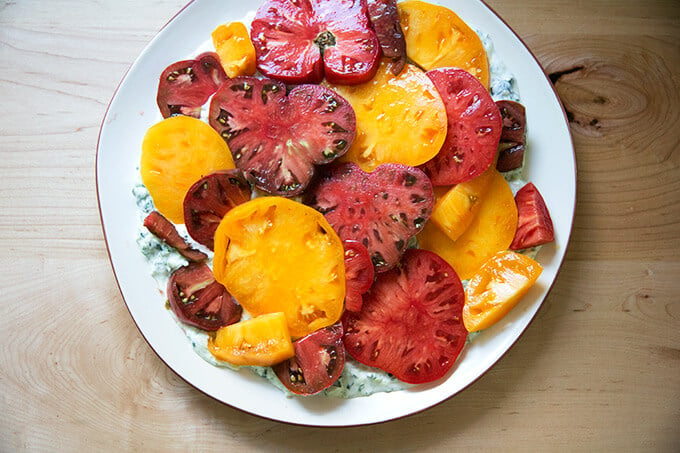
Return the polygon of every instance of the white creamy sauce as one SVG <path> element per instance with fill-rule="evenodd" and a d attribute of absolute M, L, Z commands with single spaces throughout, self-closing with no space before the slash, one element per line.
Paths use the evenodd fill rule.
<path fill-rule="evenodd" d="M 148 231 L 143 225 L 143 220 L 147 214 L 154 210 L 153 202 L 149 193 L 140 180 L 132 190 L 139 210 L 139 225 L 137 241 L 141 251 L 148 261 L 151 273 L 158 285 L 160 291 L 165 295 L 168 280 L 173 271 L 188 264 L 187 260 L 176 251 Z M 363 365 L 348 357 L 341 378 L 328 389 L 322 392 L 326 396 L 340 398 L 351 398 L 371 395 L 377 392 L 391 392 L 405 389 L 411 385 L 402 382 L 381 370 Z M 490 66 L 490 91 L 494 100 L 506 99 L 520 101 L 513 75 L 508 72 L 505 66 L 495 53 L 492 41 L 488 34 L 477 31 L 487 52 Z M 237 367 L 218 360 L 207 349 L 208 334 L 201 330 L 181 323 L 169 308 L 168 314 L 173 317 L 192 345 L 196 353 L 202 358 L 213 365 L 233 369 Z M 249 367 L 257 374 L 265 378 L 292 398 L 293 394 L 284 387 L 270 367 Z M 508 181 L 514 193 L 526 183 L 521 178 L 521 169 L 504 175 Z M 194 241 L 188 234 L 184 225 L 176 225 L 178 232 L 193 246 L 207 253 L 209 257 L 208 265 L 212 264 L 212 252 Z M 213 50 L 210 41 L 198 50 L 202 51 Z M 535 257 L 538 248 L 527 251 L 530 256 Z M 202 119 L 207 120 L 207 108 L 202 110 Z M 248 26 L 252 20 L 253 12 L 244 23 Z M 469 334 L 467 341 L 473 341 L 475 334 Z M 251 317 L 244 311 L 243 320 Z M 260 195 L 255 190 L 253 196 Z"/>

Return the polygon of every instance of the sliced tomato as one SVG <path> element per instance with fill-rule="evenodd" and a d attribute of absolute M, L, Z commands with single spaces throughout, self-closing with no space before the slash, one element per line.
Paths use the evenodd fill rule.
<path fill-rule="evenodd" d="M 201 107 L 206 103 L 208 99 L 227 78 L 216 53 L 212 52 L 207 52 L 200 55 L 195 59 L 176 62 L 166 68 L 161 74 L 159 84 L 157 96 L 157 103 L 161 113 L 164 118 L 179 114 L 200 118 Z"/>
<path fill-rule="evenodd" d="M 375 31 L 379 41 L 383 56 L 391 59 L 393 63 L 390 69 L 396 75 L 400 74 L 406 63 L 406 44 L 404 34 L 400 25 L 398 8 L 396 0 L 367 0 L 368 13 L 369 19 Z"/>
<path fill-rule="evenodd" d="M 189 261 L 200 262 L 207 260 L 207 254 L 193 248 L 177 231 L 174 225 L 157 211 L 153 211 L 144 219 L 144 226 L 153 234 L 178 251 L 184 257 Z"/>
<path fill-rule="evenodd" d="M 286 318 L 283 313 L 278 312 L 263 315 L 220 328 L 214 337 L 208 337 L 208 349 L 212 355 L 218 359 L 237 366 L 271 366 L 293 357 L 294 353 L 293 345 L 287 325 Z"/>
<path fill-rule="evenodd" d="M 226 74 L 230 78 L 254 75 L 256 71 L 255 50 L 250 39 L 249 33 L 245 25 L 240 22 L 231 22 L 217 26 L 211 34 L 213 44 L 219 57 L 220 62 Z"/>
<path fill-rule="evenodd" d="M 182 322 L 209 331 L 214 331 L 221 327 L 237 322 L 241 318 L 242 308 L 220 283 L 216 282 L 210 268 L 204 264 L 191 263 L 187 266 L 178 269 L 172 273 L 167 286 L 167 295 L 170 306 L 173 311 Z"/>
<path fill-rule="evenodd" d="M 278 378 L 291 392 L 302 395 L 312 395 L 328 388 L 340 377 L 345 365 L 345 349 L 342 341 L 343 331 L 341 322 L 319 330 L 297 340 L 293 344 L 295 356 L 272 367 Z"/>
<path fill-rule="evenodd" d="M 447 134 L 442 148 L 435 157 L 420 167 L 429 175 L 434 185 L 450 185 L 467 181 L 484 172 L 492 163 L 496 154 L 502 129 L 501 115 L 498 108 L 488 92 L 478 80 L 467 72 L 460 69 L 445 68 L 428 71 L 426 75 L 432 80 L 443 100 L 446 108 L 448 124 Z"/>
<path fill-rule="evenodd" d="M 510 247 L 513 250 L 519 250 L 534 247 L 554 241 L 554 229 L 550 214 L 543 198 L 538 190 L 533 183 L 528 183 L 518 191 L 515 197 L 518 213 L 518 224 L 516 232 Z"/>
<path fill-rule="evenodd" d="M 365 1 L 347 0 L 338 0 L 331 2 L 319 0 L 293 1 L 284 0 L 268 0 L 258 10 L 251 26 L 251 38 L 256 51 L 258 68 L 263 74 L 288 84 L 319 83 L 324 76 L 333 83 L 350 84 L 362 83 L 372 78 L 377 68 L 380 51 L 378 40 L 369 23 Z"/>
<path fill-rule="evenodd" d="M 347 352 L 359 362 L 379 368 L 408 383 L 425 383 L 441 378 L 450 370 L 463 348 L 467 337 L 467 332 L 462 321 L 464 298 L 462 283 L 451 266 L 433 252 L 417 249 L 408 249 L 404 255 L 400 265 L 387 272 L 379 274 L 369 292 L 365 294 L 362 310 L 358 313 L 345 312 L 342 323 L 345 329 L 344 342 Z"/>
<path fill-rule="evenodd" d="M 475 274 L 470 280 L 465 290 L 465 305 L 463 311 L 464 324 L 468 331 L 473 332 L 487 328 L 495 324 L 507 314 L 519 301 L 540 276 L 542 268 L 538 263 L 529 257 L 508 250 L 499 252 L 487 261 Z"/>
<path fill-rule="evenodd" d="M 249 200 L 251 196 L 251 187 L 238 169 L 231 169 L 214 172 L 200 179 L 189 188 L 183 202 L 185 225 L 190 236 L 196 241 L 213 251 L 214 245 L 214 233 L 224 215 L 234 207 Z"/>
<path fill-rule="evenodd" d="M 351 311 L 356 312 L 360 311 L 362 304 L 362 295 L 371 288 L 374 278 L 374 269 L 369 252 L 365 246 L 356 240 L 345 240 L 343 244 L 345 252 L 345 268 L 346 284 L 345 309 Z"/>
<path fill-rule="evenodd" d="M 496 102 L 502 117 L 502 130 L 496 167 L 499 171 L 504 172 L 510 171 L 519 168 L 523 165 L 523 161 L 525 148 L 525 138 L 526 118 L 525 109 L 522 104 L 508 100 L 502 100 Z"/>
<path fill-rule="evenodd" d="M 337 322 L 342 314 L 345 291 L 344 251 L 341 240 L 323 216 L 313 209 L 300 203 L 282 197 L 259 197 L 235 207 L 226 214 L 215 232 L 215 250 L 213 269 L 217 280 L 224 284 L 249 313 L 256 315 L 283 311 L 286 317 L 291 335 L 297 338 Z"/>

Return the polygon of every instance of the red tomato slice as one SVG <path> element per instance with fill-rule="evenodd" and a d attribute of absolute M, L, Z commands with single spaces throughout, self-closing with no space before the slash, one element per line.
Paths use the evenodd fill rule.
<path fill-rule="evenodd" d="M 167 295 L 170 306 L 173 311 L 182 322 L 209 331 L 215 331 L 219 328 L 239 321 L 242 313 L 242 308 L 220 283 L 215 280 L 212 272 L 208 266 L 204 264 L 190 263 L 189 265 L 178 269 L 170 276 L 167 287 Z"/>
<path fill-rule="evenodd" d="M 227 78 L 216 53 L 212 52 L 207 52 L 200 55 L 194 60 L 179 61 L 166 68 L 160 76 L 159 86 L 157 96 L 157 101 L 161 114 L 165 118 L 178 114 L 200 118 L 201 107 L 206 103 L 208 99 Z"/>
<path fill-rule="evenodd" d="M 190 187 L 184 199 L 183 206 L 185 225 L 190 236 L 196 241 L 214 251 L 214 234 L 221 220 L 227 212 L 236 206 L 251 199 L 251 187 L 238 168 L 229 170 L 221 170 L 210 174 L 200 179 Z"/>
<path fill-rule="evenodd" d="M 525 147 L 525 138 L 526 118 L 525 107 L 521 104 L 508 100 L 501 100 L 496 102 L 502 117 L 502 129 L 498 157 L 496 165 L 498 171 L 505 172 L 513 170 L 522 166 L 523 162 Z"/>
<path fill-rule="evenodd" d="M 207 260 L 208 256 L 204 253 L 193 248 L 177 231 L 174 224 L 157 211 L 153 211 L 144 219 L 144 226 L 153 234 L 175 249 L 185 258 L 190 261 L 197 262 L 202 262 Z"/>
<path fill-rule="evenodd" d="M 434 253 L 419 249 L 409 249 L 405 253 L 399 266 L 378 275 L 371 289 L 364 296 L 364 303 L 360 313 L 345 312 L 342 323 L 345 329 L 344 342 L 347 352 L 359 362 L 381 369 L 408 383 L 423 383 L 433 381 L 445 375 L 453 365 L 465 343 L 468 334 L 461 319 L 464 302 L 464 291 L 460 280 L 451 266 Z"/>
<path fill-rule="evenodd" d="M 315 394 L 331 386 L 340 376 L 344 368 L 345 360 L 345 350 L 342 340 L 343 331 L 341 322 L 318 330 L 294 342 L 295 356 L 272 367 L 279 380 L 293 393 L 304 395 L 310 395 Z"/>
<path fill-rule="evenodd" d="M 465 70 L 451 68 L 431 69 L 426 74 L 433 82 L 443 100 L 447 112 L 448 128 L 444 144 L 438 154 L 420 167 L 430 178 L 434 186 L 451 185 L 467 181 L 484 172 L 493 162 L 499 144 L 502 128 L 502 122 L 500 112 L 489 93 L 479 81 Z"/>
<path fill-rule="evenodd" d="M 265 75 L 289 84 L 319 83 L 325 74 L 328 82 L 342 84 L 358 84 L 370 80 L 378 68 L 380 49 L 377 36 L 370 26 L 365 1 L 339 0 L 332 2 L 317 0 L 300 1 L 268 0 L 258 10 L 251 26 L 251 38 L 256 51 L 258 69 Z"/>
<path fill-rule="evenodd" d="M 345 240 L 343 244 L 345 251 L 345 272 L 346 282 L 345 309 L 349 311 L 356 312 L 360 311 L 363 302 L 362 295 L 371 288 L 374 278 L 374 269 L 369 252 L 366 247 L 359 242 L 354 240 Z"/>
<path fill-rule="evenodd" d="M 518 212 L 518 226 L 513 240 L 510 246 L 511 250 L 519 250 L 533 247 L 554 241 L 554 229 L 548 209 L 540 193 L 533 183 L 528 183 L 518 191 L 515 196 Z"/>

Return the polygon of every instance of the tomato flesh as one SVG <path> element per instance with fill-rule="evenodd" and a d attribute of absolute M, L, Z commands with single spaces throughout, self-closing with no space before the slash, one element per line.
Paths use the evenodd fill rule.
<path fill-rule="evenodd" d="M 214 233 L 224 215 L 234 207 L 249 200 L 251 196 L 251 187 L 238 169 L 218 171 L 205 176 L 192 185 L 187 192 L 183 204 L 185 225 L 190 236 L 196 241 L 213 250 L 214 246 Z"/>
<path fill-rule="evenodd" d="M 518 191 L 515 197 L 518 213 L 518 224 L 516 232 L 509 249 L 518 250 L 534 247 L 554 241 L 554 229 L 550 214 L 543 198 L 537 188 L 533 183 L 529 183 Z"/>
<path fill-rule="evenodd" d="M 285 0 L 268 0 L 258 10 L 251 26 L 251 38 L 256 51 L 258 69 L 265 75 L 289 84 L 318 83 L 325 77 L 332 83 L 351 84 L 363 83 L 374 76 L 380 54 L 379 41 L 370 26 L 365 1 L 341 0 L 331 2 L 320 0 L 293 1 Z"/>
<path fill-rule="evenodd" d="M 208 257 L 205 253 L 195 249 L 178 233 L 174 225 L 157 211 L 152 211 L 144 220 L 144 226 L 153 234 L 178 251 L 184 257 L 189 261 L 198 262 L 206 261 Z"/>
<path fill-rule="evenodd" d="M 364 245 L 357 241 L 353 240 L 345 240 L 343 244 L 345 251 L 345 266 L 346 284 L 345 309 L 351 311 L 356 312 L 360 311 L 362 304 L 362 295 L 371 288 L 374 278 L 374 268 L 368 251 Z"/>
<path fill-rule="evenodd" d="M 496 102 L 502 117 L 502 130 L 496 167 L 499 171 L 504 172 L 510 171 L 519 168 L 523 165 L 523 161 L 525 149 L 525 139 L 526 117 L 524 105 L 508 100 L 502 100 Z"/>
<path fill-rule="evenodd" d="M 447 134 L 442 148 L 435 157 L 420 167 L 431 179 L 434 185 L 450 185 L 467 181 L 484 172 L 492 163 L 496 154 L 502 129 L 501 116 L 498 108 L 488 92 L 478 80 L 467 72 L 460 69 L 445 68 L 428 71 L 426 75 L 432 80 L 443 100 L 446 108 L 448 125 Z"/>
<path fill-rule="evenodd" d="M 165 118 L 175 115 L 185 115 L 200 119 L 201 108 L 209 98 L 227 78 L 216 53 L 212 52 L 207 52 L 200 55 L 196 59 L 176 62 L 166 68 L 161 74 L 157 96 L 157 101 L 161 114 Z"/>
<path fill-rule="evenodd" d="M 241 318 L 242 308 L 220 283 L 216 282 L 210 268 L 204 264 L 191 263 L 187 266 L 178 269 L 172 273 L 167 286 L 167 295 L 170 306 L 173 311 L 182 322 L 209 331 L 214 331 L 221 327 L 237 322 Z"/>
<path fill-rule="evenodd" d="M 319 330 L 297 340 L 293 344 L 296 356 L 271 367 L 279 379 L 291 392 L 302 395 L 312 395 L 328 388 L 339 378 L 344 368 L 345 360 L 345 350 L 342 340 L 343 331 L 341 322 Z"/>
<path fill-rule="evenodd" d="M 371 23 L 375 31 L 382 50 L 382 54 L 393 62 L 391 69 L 393 74 L 398 75 L 402 70 L 406 63 L 406 45 L 404 35 L 399 22 L 399 14 L 396 0 L 367 0 L 368 15 Z"/>
<path fill-rule="evenodd" d="M 348 353 L 359 362 L 379 368 L 408 383 L 425 383 L 441 378 L 450 370 L 463 348 L 467 337 L 467 332 L 462 321 L 464 294 L 461 282 L 454 270 L 442 259 L 434 253 L 418 249 L 408 249 L 404 255 L 400 265 L 387 272 L 378 275 L 370 291 L 365 294 L 363 306 L 360 313 L 346 312 L 342 319 L 345 332 L 343 340 Z"/>

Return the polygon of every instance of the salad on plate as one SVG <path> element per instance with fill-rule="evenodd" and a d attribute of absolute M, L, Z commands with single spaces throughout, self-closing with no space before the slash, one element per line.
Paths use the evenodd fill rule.
<path fill-rule="evenodd" d="M 512 79 L 494 53 L 489 37 L 471 28 L 449 8 L 417 0 L 265 0 L 250 21 L 227 22 L 208 32 L 212 48 L 160 69 L 156 97 L 159 119 L 144 135 L 139 163 L 140 183 L 133 188 L 140 214 L 139 244 L 166 299 L 168 309 L 199 355 L 215 366 L 251 368 L 290 395 L 325 395 L 347 398 L 394 391 L 446 379 L 474 334 L 495 324 L 514 308 L 543 271 L 535 256 L 539 247 L 555 240 L 551 216 L 538 188 L 521 175 L 527 147 L 525 110 Z"/>

